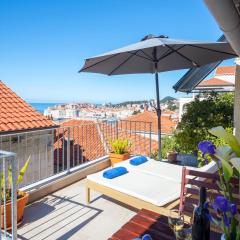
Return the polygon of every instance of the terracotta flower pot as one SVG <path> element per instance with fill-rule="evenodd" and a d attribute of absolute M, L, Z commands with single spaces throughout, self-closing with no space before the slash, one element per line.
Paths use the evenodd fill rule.
<path fill-rule="evenodd" d="M 129 159 L 130 155 L 129 153 L 120 154 L 110 153 L 110 154 L 109 158 L 110 156 L 111 166 L 112 166 L 116 163 Z"/>
<path fill-rule="evenodd" d="M 167 153 L 167 158 L 169 162 L 173 163 L 177 161 L 177 152 L 173 151 Z"/>
<path fill-rule="evenodd" d="M 19 225 L 22 223 L 24 211 L 26 205 L 28 201 L 29 195 L 30 194 L 20 191 L 18 191 L 17 208 L 17 224 Z M 12 225 L 11 216 L 11 211 L 12 205 L 10 201 L 6 203 L 6 226 L 8 230 L 11 229 Z M 1 205 L 1 228 L 4 229 L 4 207 L 5 206 Z"/>

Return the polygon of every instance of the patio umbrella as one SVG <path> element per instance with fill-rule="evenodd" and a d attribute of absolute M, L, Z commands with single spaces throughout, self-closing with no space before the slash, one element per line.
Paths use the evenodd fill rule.
<path fill-rule="evenodd" d="M 86 59 L 84 65 L 79 72 L 86 72 L 99 73 L 109 75 L 131 74 L 142 73 L 150 73 L 155 74 L 156 94 L 157 105 L 156 109 L 158 120 L 158 138 L 159 160 L 161 160 L 161 113 L 159 93 L 159 85 L 158 72 L 160 72 L 197 67 L 221 60 L 232 58 L 236 56 L 236 55 L 229 44 L 225 42 L 204 42 L 179 40 L 171 39 L 162 35 L 158 37 L 151 35 L 146 35 L 140 42 L 93 57 Z"/>

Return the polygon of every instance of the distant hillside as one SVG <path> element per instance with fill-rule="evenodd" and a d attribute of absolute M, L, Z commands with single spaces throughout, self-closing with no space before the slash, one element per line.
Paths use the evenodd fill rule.
<path fill-rule="evenodd" d="M 165 103 L 169 101 L 171 101 L 178 100 L 176 98 L 169 96 L 166 97 L 161 100 L 161 103 Z"/>
<path fill-rule="evenodd" d="M 148 100 L 141 100 L 137 101 L 128 101 L 116 104 L 115 104 L 112 106 L 118 107 L 123 106 L 127 106 L 129 104 L 143 104 L 149 102 Z"/>

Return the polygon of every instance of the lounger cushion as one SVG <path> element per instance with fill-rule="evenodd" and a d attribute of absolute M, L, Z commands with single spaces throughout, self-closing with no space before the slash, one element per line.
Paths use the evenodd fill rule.
<path fill-rule="evenodd" d="M 147 157 L 143 156 L 136 156 L 132 158 L 131 158 L 129 162 L 131 165 L 136 166 L 137 166 L 146 162 L 147 161 L 148 161 Z"/>
<path fill-rule="evenodd" d="M 120 176 L 129 172 L 127 170 L 125 167 L 120 167 L 122 166 L 118 167 L 117 167 L 106 170 L 103 173 L 103 177 L 108 179 L 112 179 Z"/>
<path fill-rule="evenodd" d="M 150 174 L 145 173 L 137 171 L 132 171 L 128 168 L 128 173 L 113 179 L 107 179 L 102 177 L 103 171 L 87 176 L 87 179 L 99 184 L 129 195 L 140 199 L 158 206 L 163 206 L 170 202 L 175 200 L 179 198 L 180 194 L 181 185 L 175 181 L 171 181 L 171 180 Z"/>

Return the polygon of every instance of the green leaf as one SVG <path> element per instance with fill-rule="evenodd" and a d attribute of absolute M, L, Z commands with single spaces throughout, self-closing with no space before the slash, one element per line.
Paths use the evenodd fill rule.
<path fill-rule="evenodd" d="M 217 147 L 216 152 L 214 155 L 219 159 L 221 159 L 219 160 L 223 159 L 227 160 L 232 152 L 232 150 L 229 146 L 225 145 Z"/>
<path fill-rule="evenodd" d="M 26 162 L 23 167 L 20 171 L 17 181 L 17 185 L 21 183 L 23 179 L 25 173 L 27 169 L 30 162 L 30 155 L 28 159 Z"/>
<path fill-rule="evenodd" d="M 219 126 L 220 127 L 216 127 L 209 130 L 210 133 L 215 136 L 224 140 L 232 149 L 237 155 L 238 156 L 240 157 L 240 145 L 236 138 L 233 134 L 227 132 L 223 127 Z"/>
<path fill-rule="evenodd" d="M 234 167 L 239 173 L 240 175 L 240 158 L 232 158 L 230 161 Z"/>
<path fill-rule="evenodd" d="M 228 183 L 229 181 L 233 175 L 233 171 L 232 167 L 229 163 L 229 162 L 224 159 L 221 160 L 221 161 L 224 174 L 224 178 Z"/>

